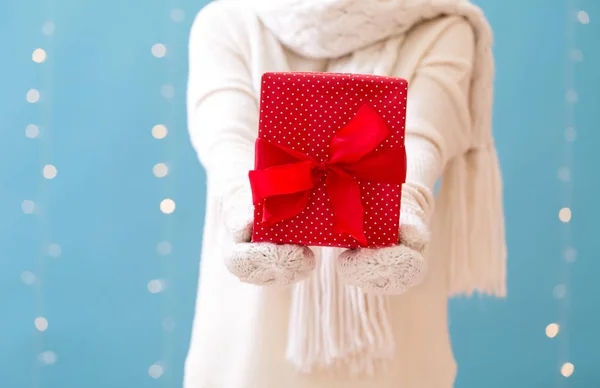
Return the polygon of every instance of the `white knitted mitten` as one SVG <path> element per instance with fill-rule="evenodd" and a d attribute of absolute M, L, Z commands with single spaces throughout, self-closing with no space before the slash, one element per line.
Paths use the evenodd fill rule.
<path fill-rule="evenodd" d="M 308 277 L 315 267 L 315 259 L 314 254 L 310 248 L 297 245 L 281 245 L 270 243 L 251 243 L 253 219 L 253 208 L 249 188 L 245 187 L 232 195 L 224 202 L 230 205 L 222 208 L 225 216 L 225 222 L 235 242 L 233 249 L 225 257 L 225 264 L 228 270 L 244 282 L 259 285 L 274 285 L 283 286 L 288 285 Z"/>
<path fill-rule="evenodd" d="M 381 294 L 399 294 L 420 283 L 427 269 L 425 259 L 423 255 L 429 240 L 429 229 L 420 209 L 409 202 L 409 201 L 402 202 L 400 220 L 401 224 L 399 232 L 400 236 L 399 245 L 395 246 L 376 249 L 367 248 L 347 250 L 340 255 L 338 261 L 338 271 L 347 283 L 359 287 L 368 293 Z"/>
<path fill-rule="evenodd" d="M 243 282 L 259 285 L 268 285 L 285 286 L 306 278 L 311 274 L 315 267 L 315 258 L 311 249 L 305 246 L 293 245 L 279 245 L 271 243 L 237 243 L 230 255 L 226 260 L 226 264 L 229 270 Z"/>
<path fill-rule="evenodd" d="M 421 282 L 427 270 L 426 261 L 423 255 L 426 250 L 429 240 L 429 218 L 431 214 L 434 200 L 432 188 L 441 170 L 441 158 L 437 149 L 431 142 L 425 139 L 407 137 L 408 166 L 407 181 L 402 188 L 402 199 L 400 215 L 399 245 L 376 249 L 362 248 L 343 251 L 338 260 L 338 272 L 347 283 L 362 288 L 365 292 L 377 294 L 399 294 Z"/>

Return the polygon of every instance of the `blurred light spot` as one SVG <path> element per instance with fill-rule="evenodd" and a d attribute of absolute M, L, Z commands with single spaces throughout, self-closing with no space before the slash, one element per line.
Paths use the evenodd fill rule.
<path fill-rule="evenodd" d="M 171 253 L 172 248 L 171 244 L 167 241 L 162 241 L 158 243 L 156 248 L 158 253 L 162 255 L 167 255 Z"/>
<path fill-rule="evenodd" d="M 46 351 L 41 353 L 38 357 L 40 361 L 44 364 L 49 365 L 55 364 L 57 360 L 57 354 L 52 351 Z"/>
<path fill-rule="evenodd" d="M 161 124 L 157 124 L 159 125 L 155 125 L 152 129 L 152 134 L 154 138 L 158 139 L 162 139 L 166 137 L 168 133 L 167 127 Z"/>
<path fill-rule="evenodd" d="M 563 299 L 566 293 L 566 289 L 565 285 L 562 284 L 556 285 L 553 290 L 553 296 L 557 299 Z"/>
<path fill-rule="evenodd" d="M 47 36 L 49 36 L 53 34 L 55 30 L 55 26 L 52 21 L 48 21 L 44 23 L 42 27 L 42 33 Z"/>
<path fill-rule="evenodd" d="M 566 223 L 570 221 L 571 219 L 571 210 L 568 208 L 561 208 L 559 212 L 559 218 L 561 222 Z"/>
<path fill-rule="evenodd" d="M 569 377 L 573 374 L 574 370 L 574 366 L 572 363 L 568 362 L 567 362 L 563 364 L 561 368 L 561 374 L 565 377 Z"/>
<path fill-rule="evenodd" d="M 55 178 L 57 174 L 57 170 L 55 166 L 54 165 L 48 164 L 49 165 L 45 165 L 43 169 L 43 174 L 44 178 L 49 179 L 53 179 Z"/>
<path fill-rule="evenodd" d="M 36 103 L 38 102 L 40 98 L 40 94 L 38 90 L 36 89 L 30 89 L 27 93 L 26 98 L 29 103 Z"/>
<path fill-rule="evenodd" d="M 569 248 L 567 248 L 564 253 L 565 259 L 567 262 L 571 263 L 575 261 L 577 256 L 577 252 L 575 248 L 571 247 Z"/>
<path fill-rule="evenodd" d="M 162 292 L 165 288 L 165 284 L 164 280 L 156 279 L 152 279 L 154 280 L 149 281 L 147 285 L 148 290 L 149 292 L 154 294 Z"/>
<path fill-rule="evenodd" d="M 578 12 L 577 17 L 578 20 L 581 24 L 586 25 L 590 23 L 590 17 L 588 13 L 586 11 L 582 10 Z"/>
<path fill-rule="evenodd" d="M 165 56 L 166 54 L 166 47 L 164 44 L 160 43 L 157 43 L 153 45 L 151 49 L 152 55 L 158 58 L 161 58 Z"/>
<path fill-rule="evenodd" d="M 184 20 L 185 14 L 183 10 L 181 9 L 173 9 L 170 14 L 170 19 L 175 22 L 181 22 Z"/>
<path fill-rule="evenodd" d="M 545 332 L 548 337 L 551 338 L 555 338 L 559 331 L 559 325 L 556 323 L 552 323 L 548 325 L 547 326 Z"/>
<path fill-rule="evenodd" d="M 565 97 L 567 102 L 572 103 L 576 103 L 578 100 L 578 95 L 576 91 L 571 89 L 572 90 L 568 90 Z"/>
<path fill-rule="evenodd" d="M 574 142 L 576 138 L 576 131 L 574 127 L 567 127 L 565 131 L 565 137 L 568 142 Z"/>
<path fill-rule="evenodd" d="M 148 372 L 149 376 L 155 379 L 156 379 L 160 378 L 163 374 L 164 371 L 162 365 L 158 364 L 153 364 L 148 368 Z"/>
<path fill-rule="evenodd" d="M 560 167 L 558 171 L 558 179 L 563 182 L 568 182 L 570 179 L 570 171 L 568 167 Z"/>
<path fill-rule="evenodd" d="M 36 138 L 39 134 L 39 128 L 37 125 L 33 124 L 28 124 L 25 129 L 25 133 L 26 137 L 31 138 Z"/>
<path fill-rule="evenodd" d="M 32 60 L 37 63 L 41 63 L 45 61 L 46 57 L 46 52 L 42 48 L 38 48 L 34 50 L 32 54 Z"/>
<path fill-rule="evenodd" d="M 24 200 L 22 203 L 22 211 L 26 214 L 31 214 L 34 212 L 35 208 L 35 203 L 31 200 Z"/>
<path fill-rule="evenodd" d="M 168 173 L 168 168 L 166 164 L 164 163 L 157 163 L 153 168 L 153 173 L 156 177 L 160 178 L 165 177 Z"/>
<path fill-rule="evenodd" d="M 175 203 L 172 199 L 169 198 L 163 199 L 160 204 L 160 209 L 163 213 L 168 214 L 170 214 L 174 212 L 176 207 Z"/>
<path fill-rule="evenodd" d="M 169 332 L 174 330 L 175 326 L 175 322 L 173 318 L 171 317 L 167 317 L 165 318 L 164 318 L 162 323 L 164 330 L 169 331 Z"/>
<path fill-rule="evenodd" d="M 35 275 L 31 272 L 29 271 L 23 271 L 21 274 L 21 279 L 25 285 L 33 285 L 36 279 Z"/>
<path fill-rule="evenodd" d="M 46 318 L 42 317 L 38 317 L 34 321 L 36 329 L 41 332 L 45 332 L 48 327 L 48 322 Z"/>
<path fill-rule="evenodd" d="M 583 61 L 583 54 L 581 50 L 579 49 L 573 49 L 570 54 L 570 59 L 575 62 L 579 62 Z"/>
<path fill-rule="evenodd" d="M 62 251 L 61 247 L 59 244 L 55 243 L 51 243 L 48 247 L 48 255 L 54 258 L 58 258 L 61 255 Z"/>
<path fill-rule="evenodd" d="M 170 84 L 166 84 L 161 87 L 161 94 L 164 98 L 171 99 L 175 96 L 175 91 L 174 86 Z"/>

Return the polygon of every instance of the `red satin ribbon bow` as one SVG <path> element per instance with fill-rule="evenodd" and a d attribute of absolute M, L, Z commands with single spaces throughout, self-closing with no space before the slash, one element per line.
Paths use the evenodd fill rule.
<path fill-rule="evenodd" d="M 361 246 L 367 246 L 368 242 L 364 232 L 364 211 L 358 181 L 397 184 L 404 183 L 406 175 L 406 156 L 404 147 L 374 151 L 391 133 L 384 120 L 369 105 L 363 105 L 353 119 L 333 136 L 329 148 L 329 158 L 324 161 L 318 161 L 302 153 L 258 137 L 256 144 L 256 157 L 255 170 L 249 172 L 254 205 L 264 200 L 262 225 L 270 226 L 301 213 L 306 207 L 309 201 L 310 192 L 325 175 L 326 191 L 329 198 L 333 217 L 333 232 L 338 233 L 347 233 L 358 241 Z"/>

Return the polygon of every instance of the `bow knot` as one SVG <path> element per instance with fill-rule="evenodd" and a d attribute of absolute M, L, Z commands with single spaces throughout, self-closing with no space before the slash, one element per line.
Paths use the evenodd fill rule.
<path fill-rule="evenodd" d="M 316 171 L 314 172 L 322 173 L 326 173 L 328 168 L 328 162 L 326 161 L 322 161 L 318 162 L 314 169 Z"/>
<path fill-rule="evenodd" d="M 317 161 L 305 154 L 261 138 L 256 141 L 256 167 L 249 175 L 255 205 L 263 201 L 262 223 L 267 226 L 272 225 L 301 213 L 308 204 L 311 191 L 325 175 L 327 193 L 333 215 L 333 232 L 350 234 L 362 247 L 370 245 L 364 233 L 364 210 L 358 181 L 397 184 L 404 184 L 406 173 L 406 155 L 403 147 L 387 148 L 375 151 L 391 133 L 384 120 L 369 105 L 363 105 L 349 123 L 335 133 L 329 145 L 329 158 L 324 161 Z"/>

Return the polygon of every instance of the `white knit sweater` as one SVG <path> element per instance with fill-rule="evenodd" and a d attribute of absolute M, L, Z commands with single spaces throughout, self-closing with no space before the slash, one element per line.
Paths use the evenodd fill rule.
<path fill-rule="evenodd" d="M 371 44 L 375 67 L 364 71 L 406 77 L 410 81 L 407 121 L 408 178 L 402 199 L 423 223 L 429 224 L 434 206 L 427 193 L 454 161 L 491 146 L 491 136 L 480 141 L 472 128 L 478 124 L 478 105 L 472 102 L 473 82 L 479 37 L 474 33 L 473 22 L 459 16 L 436 18 L 441 12 L 434 7 L 413 9 L 411 24 L 400 28 L 391 26 L 380 37 L 360 25 L 354 26 L 360 37 L 328 47 L 332 40 L 320 40 L 326 33 L 317 34 L 299 18 L 288 20 L 277 16 L 277 8 L 270 13 L 236 2 L 217 2 L 206 7 L 199 15 L 192 30 L 190 44 L 189 117 L 191 139 L 207 172 L 208 184 L 206 221 L 196 313 L 185 373 L 185 388 L 317 388 L 324 387 L 365 388 L 369 387 L 440 388 L 452 386 L 456 371 L 448 336 L 446 313 L 448 295 L 457 292 L 469 293 L 476 289 L 503 295 L 503 268 L 493 268 L 490 276 L 476 261 L 472 268 L 452 255 L 447 245 L 435 243 L 440 229 L 434 219 L 432 243 L 427 255 L 429 271 L 422 284 L 402 295 L 386 298 L 388 318 L 374 321 L 389 321 L 393 344 L 384 344 L 380 349 L 392 349 L 386 371 L 378 371 L 373 376 L 357 378 L 323 369 L 300 375 L 285 359 L 292 289 L 258 287 L 241 283 L 224 268 L 223 259 L 233 247 L 232 231 L 244 230 L 251 218 L 247 172 L 253 165 L 258 113 L 258 97 L 261 75 L 267 71 L 330 71 L 343 70 L 358 60 L 352 54 Z M 378 69 L 377 64 L 386 63 L 376 56 L 389 57 L 387 70 Z M 339 0 L 348 10 L 360 0 Z M 378 302 L 371 296 L 364 298 L 372 310 Z M 374 44 L 379 40 L 407 31 L 404 35 Z M 503 240 L 493 247 L 503 251 Z M 366 14 L 367 21 L 372 23 L 373 15 Z M 324 4 L 336 4 L 336 0 L 328 0 Z M 281 30 L 277 23 L 289 24 Z M 491 265 L 504 265 L 493 259 Z M 463 2 L 448 0 L 447 4 Z M 339 252 L 328 252 L 335 257 Z"/>

